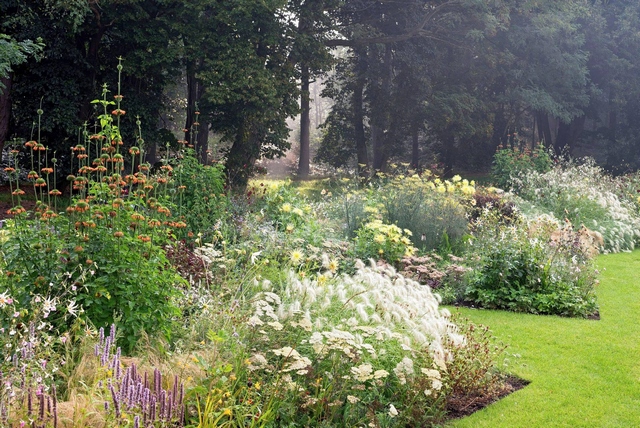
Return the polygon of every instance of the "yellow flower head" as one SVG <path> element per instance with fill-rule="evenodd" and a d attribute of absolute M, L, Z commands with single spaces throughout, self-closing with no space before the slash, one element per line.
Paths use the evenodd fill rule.
<path fill-rule="evenodd" d="M 290 203 L 285 203 L 281 206 L 280 210 L 283 212 L 287 213 L 292 211 L 292 207 Z"/>
<path fill-rule="evenodd" d="M 304 256 L 302 252 L 298 250 L 294 250 L 293 252 L 292 250 L 290 257 L 291 261 L 295 264 L 299 264 L 303 258 Z"/>

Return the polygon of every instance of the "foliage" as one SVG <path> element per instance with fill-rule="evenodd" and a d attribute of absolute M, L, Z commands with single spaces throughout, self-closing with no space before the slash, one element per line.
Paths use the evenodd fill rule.
<path fill-rule="evenodd" d="M 449 253 L 448 260 L 434 253 L 429 255 L 413 256 L 403 258 L 401 272 L 404 276 L 415 280 L 432 288 L 441 297 L 444 304 L 459 304 L 464 302 L 464 277 L 470 269 L 464 265 L 464 259 L 453 255 Z"/>
<path fill-rule="evenodd" d="M 265 291 L 258 292 L 251 301 L 253 309 L 244 328 L 248 328 L 240 348 L 234 339 L 215 336 L 232 348 L 245 351 L 228 362 L 210 368 L 204 401 L 205 410 L 198 412 L 208 418 L 208 427 L 213 420 L 232 426 L 241 426 L 245 417 L 250 415 L 261 423 L 274 422 L 281 426 L 301 423 L 326 426 L 375 422 L 387 427 L 434 423 L 442 417 L 442 396 L 447 390 L 444 372 L 451 362 L 449 348 L 441 348 L 440 344 L 450 338 L 452 347 L 474 346 L 459 341 L 445 314 L 437 309 L 437 301 L 428 288 L 396 275 L 394 271 L 359 265 L 355 276 L 343 276 L 323 282 L 289 276 L 284 289 L 270 291 L 268 282 L 261 286 Z M 421 313 L 420 320 L 392 315 L 398 310 Z"/>
<path fill-rule="evenodd" d="M 481 307 L 506 309 L 514 311 L 569 316 L 590 316 L 597 310 L 595 288 L 597 283 L 595 270 L 580 246 L 575 244 L 575 237 L 570 232 L 567 238 L 548 243 L 551 235 L 548 228 L 530 228 L 526 222 L 519 222 L 508 225 L 502 224 L 493 216 L 487 216 L 479 220 L 474 238 L 470 241 L 468 250 L 473 261 L 473 269 L 468 276 L 464 298 Z"/>
<path fill-rule="evenodd" d="M 601 168 L 596 166 L 592 160 L 587 159 L 583 162 L 567 161 L 558 165 L 546 173 L 531 171 L 514 181 L 514 190 L 518 196 L 561 219 L 566 217 L 576 229 L 583 225 L 600 233 L 604 239 L 604 250 L 613 252 L 629 250 L 634 248 L 640 237 L 640 218 L 636 205 L 627 198 L 623 201 L 617 196 L 616 183 L 606 176 Z"/>
<path fill-rule="evenodd" d="M 499 188 L 508 190 L 512 185 L 514 179 L 522 176 L 530 171 L 535 171 L 539 173 L 545 173 L 550 170 L 553 164 L 553 160 L 548 151 L 543 144 L 538 144 L 533 151 L 527 148 L 522 149 L 518 147 L 505 147 L 499 146 L 494 156 L 492 170 L 493 179 L 495 183 Z"/>
<path fill-rule="evenodd" d="M 189 149 L 181 159 L 176 159 L 173 166 L 173 182 L 176 187 L 174 190 L 178 196 L 175 205 L 175 216 L 183 220 L 188 225 L 181 235 L 200 233 L 206 238 L 210 238 L 214 232 L 217 223 L 218 227 L 221 219 L 226 215 L 227 203 L 224 187 L 224 169 L 222 164 L 204 165 L 198 162 L 193 151 Z"/>
<path fill-rule="evenodd" d="M 407 229 L 402 229 L 394 224 L 386 224 L 379 220 L 373 220 L 363 225 L 356 233 L 354 253 L 356 257 L 366 260 L 371 258 L 378 259 L 384 259 L 391 263 L 395 263 L 399 261 L 404 257 L 413 255 L 416 250 L 412 245 L 410 240 L 411 232 Z"/>
<path fill-rule="evenodd" d="M 38 57 L 44 46 L 40 39 L 35 42 L 28 40 L 17 42 L 7 35 L 5 34 L 0 34 L 0 80 L 4 79 L 8 77 L 12 71 L 12 67 L 20 64 L 26 61 L 29 56 L 33 56 Z M 0 81 L 0 95 L 4 89 L 5 89 L 2 82 Z"/>

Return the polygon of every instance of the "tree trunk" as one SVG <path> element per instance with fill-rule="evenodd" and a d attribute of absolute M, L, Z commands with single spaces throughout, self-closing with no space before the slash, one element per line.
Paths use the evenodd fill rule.
<path fill-rule="evenodd" d="M 419 128 L 417 124 L 418 123 L 414 123 L 412 127 L 412 150 L 411 165 L 414 170 L 419 170 L 420 166 L 419 151 Z"/>
<path fill-rule="evenodd" d="M 185 124 L 185 130 L 184 139 L 189 143 L 189 147 L 194 148 L 200 162 L 206 161 L 206 151 L 208 147 L 208 124 L 193 126 L 196 122 L 196 117 L 197 105 L 204 92 L 204 86 L 196 77 L 196 73 L 198 66 L 198 61 L 189 61 L 186 66 L 187 94 L 187 112 Z M 197 120 L 204 120 L 201 114 Z M 192 134 L 197 129 L 198 131 L 197 136 Z"/>
<path fill-rule="evenodd" d="M 538 133 L 541 140 L 546 147 L 552 147 L 553 143 L 552 134 L 548 114 L 544 112 L 539 111 L 535 113 L 538 127 Z"/>
<path fill-rule="evenodd" d="M 248 184 L 248 181 L 253 172 L 255 164 L 259 154 L 260 143 L 252 131 L 250 125 L 252 119 L 248 117 L 243 119 L 243 123 L 237 133 L 233 144 L 229 151 L 226 164 L 227 180 L 229 186 L 241 192 L 245 191 Z"/>
<path fill-rule="evenodd" d="M 353 107 L 354 133 L 356 148 L 358 171 L 361 177 L 367 174 L 367 170 L 369 166 L 369 162 L 366 139 L 365 133 L 364 120 L 363 96 L 365 81 L 364 73 L 366 68 L 366 53 L 362 52 L 362 49 L 356 49 L 356 55 L 358 55 L 358 64 L 356 70 L 357 76 L 353 93 Z"/>
<path fill-rule="evenodd" d="M 298 176 L 301 178 L 306 178 L 309 176 L 310 166 L 310 98 L 310 78 L 309 67 L 305 64 L 301 64 L 301 110 L 300 133 L 300 148 L 298 172 Z"/>
<path fill-rule="evenodd" d="M 386 168 L 386 163 L 388 159 L 391 144 L 393 144 L 393 137 L 391 118 L 391 113 L 388 108 L 391 104 L 391 91 L 393 67 L 392 64 L 392 50 L 390 45 L 385 45 L 384 62 L 385 72 L 382 76 L 380 98 L 376 104 L 378 110 L 378 114 L 374 115 L 373 120 L 380 121 L 377 124 L 378 134 L 373 144 L 374 155 L 373 166 L 374 171 L 384 171 Z"/>
<path fill-rule="evenodd" d="M 208 164 L 208 143 L 209 129 L 209 125 L 201 116 L 199 120 L 202 121 L 198 127 L 198 134 L 196 140 L 196 152 L 200 163 L 204 164 Z"/>
<path fill-rule="evenodd" d="M 4 86 L 0 95 L 0 158 L 9 132 L 9 126 L 11 114 L 11 104 L 10 95 L 12 80 L 11 73 L 9 76 L 0 80 L 0 81 Z"/>
<path fill-rule="evenodd" d="M 443 139 L 443 164 L 444 162 L 443 177 L 446 178 L 451 178 L 453 175 L 453 171 L 455 155 L 455 138 L 453 132 L 449 131 L 445 135 Z"/>
<path fill-rule="evenodd" d="M 573 119 L 569 124 L 562 122 L 559 125 L 556 146 L 561 150 L 568 146 L 569 152 L 574 147 L 581 134 L 584 129 L 584 127 L 586 116 L 582 115 Z"/>

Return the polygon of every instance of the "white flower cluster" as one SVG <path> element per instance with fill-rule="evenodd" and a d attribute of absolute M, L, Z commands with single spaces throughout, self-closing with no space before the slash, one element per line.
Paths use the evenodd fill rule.
<path fill-rule="evenodd" d="M 278 371 L 287 375 L 293 374 L 305 375 L 316 361 L 341 359 L 344 364 L 335 375 L 359 384 L 377 382 L 392 375 L 399 384 L 405 384 L 420 376 L 431 381 L 432 387 L 424 392 L 428 396 L 442 387 L 440 372 L 445 372 L 452 355 L 444 343 L 452 343 L 456 346 L 464 346 L 464 339 L 450 320 L 448 310 L 439 309 L 439 297 L 431 292 L 430 288 L 397 274 L 391 267 L 367 266 L 358 261 L 356 274 L 338 277 L 321 285 L 315 280 L 305 279 L 301 280 L 292 274 L 280 293 L 260 292 L 254 301 L 254 312 L 247 323 L 267 342 L 278 343 L 278 347 L 265 353 L 256 349 L 249 361 L 249 370 Z M 290 381 L 291 387 L 295 389 L 295 381 Z M 279 358 L 273 361 L 269 354 Z M 425 367 L 414 367 L 415 363 Z"/>
<path fill-rule="evenodd" d="M 640 241 L 640 219 L 634 206 L 628 202 L 620 199 L 614 192 L 615 183 L 591 160 L 586 160 L 583 164 L 577 165 L 573 163 L 556 167 L 543 174 L 532 171 L 521 177 L 514 179 L 518 194 L 532 203 L 549 209 L 560 200 L 564 201 L 564 214 L 569 217 L 582 218 L 584 226 L 603 234 L 606 252 L 615 252 L 632 250 Z M 579 228 L 581 224 L 574 224 L 574 228 Z M 559 217 L 558 208 L 555 214 Z"/>

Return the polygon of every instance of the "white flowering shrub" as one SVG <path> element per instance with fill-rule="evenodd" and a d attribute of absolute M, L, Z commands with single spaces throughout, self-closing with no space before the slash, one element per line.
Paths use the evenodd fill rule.
<path fill-rule="evenodd" d="M 532 209 L 545 211 L 552 214 L 559 219 L 568 219 L 577 230 L 581 225 L 598 232 L 604 237 L 604 251 L 615 252 L 633 250 L 640 240 L 640 215 L 634 204 L 625 199 L 620 199 L 616 193 L 616 187 L 613 180 L 609 177 L 591 160 L 587 160 L 583 163 L 565 162 L 545 173 L 531 171 L 521 177 L 514 179 L 514 189 L 516 194 L 533 205 Z"/>
<path fill-rule="evenodd" d="M 586 317 L 597 312 L 595 289 L 597 274 L 590 259 L 591 254 L 580 245 L 578 234 L 565 229 L 560 239 L 552 240 L 552 236 L 560 225 L 550 216 L 540 218 L 533 222 L 518 221 L 507 224 L 501 222 L 497 214 L 488 212 L 476 222 L 474 239 L 468 243 L 469 258 L 473 268 L 466 278 L 465 299 L 480 307 L 543 314 Z"/>
<path fill-rule="evenodd" d="M 358 261 L 356 274 L 337 277 L 325 282 L 299 278 L 292 273 L 285 287 L 278 292 L 262 291 L 253 300 L 253 312 L 247 323 L 251 332 L 246 345 L 252 350 L 248 360 L 248 370 L 266 383 L 272 384 L 281 401 L 278 410 L 281 425 L 296 421 L 303 426 L 321 423 L 348 426 L 372 423 L 376 426 L 426 426 L 441 418 L 448 388 L 448 367 L 453 361 L 452 349 L 466 346 L 465 340 L 451 321 L 447 310 L 439 308 L 439 297 L 431 292 L 430 288 L 399 275 L 391 267 L 366 266 Z"/>

